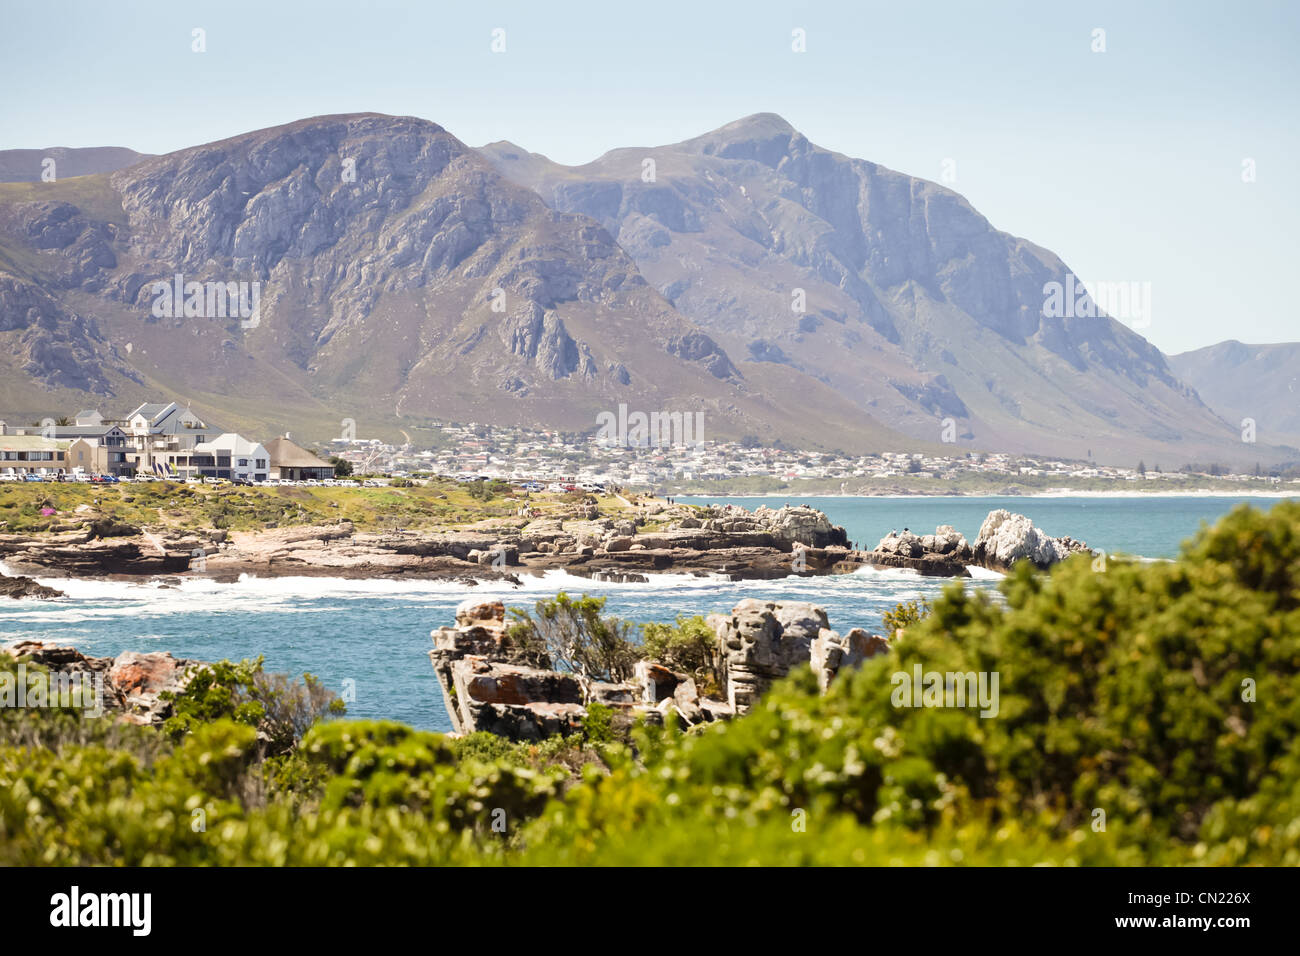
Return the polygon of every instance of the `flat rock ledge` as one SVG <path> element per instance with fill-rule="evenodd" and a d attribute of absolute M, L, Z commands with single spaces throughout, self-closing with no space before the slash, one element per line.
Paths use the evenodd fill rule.
<path fill-rule="evenodd" d="M 42 534 L 0 533 L 0 558 L 16 573 L 50 576 L 136 577 L 186 575 L 234 581 L 243 573 L 263 577 L 302 576 L 351 578 L 408 577 L 460 581 L 470 586 L 484 580 L 518 582 L 518 575 L 560 570 L 602 581 L 644 582 L 649 574 L 672 572 L 749 579 L 777 578 L 800 572 L 825 573 L 848 552 L 847 534 L 822 512 L 806 505 L 750 511 L 735 506 L 695 507 L 652 502 L 619 519 L 600 515 L 594 505 L 578 505 L 557 516 L 490 519 L 464 530 L 359 532 L 350 522 L 268 529 L 260 532 L 190 531 L 117 525 L 91 514 Z"/>
<path fill-rule="evenodd" d="M 349 522 L 240 532 L 134 528 L 88 514 L 81 525 L 41 535 L 0 533 L 0 557 L 11 571 L 25 575 L 177 579 L 198 576 L 231 582 L 246 574 L 261 577 L 299 576 L 356 579 L 399 577 L 457 581 L 470 588 L 484 581 L 520 583 L 520 575 L 558 570 L 604 582 L 645 583 L 652 574 L 672 573 L 754 580 L 853 572 L 864 567 L 909 569 L 928 576 L 963 577 L 972 565 L 1003 572 L 1022 559 L 1044 568 L 1088 547 L 1079 540 L 1047 536 L 1026 517 L 1000 509 L 990 512 L 973 544 L 947 524 L 924 536 L 907 530 L 890 532 L 870 551 L 850 550 L 846 529 L 831 524 L 825 513 L 804 505 L 750 511 L 733 505 L 698 507 L 652 502 L 622 518 L 601 517 L 593 505 L 577 505 L 563 516 L 495 518 L 462 530 L 360 532 Z M 52 596 L 29 589 L 26 596 Z"/>
<path fill-rule="evenodd" d="M 830 629 L 825 609 L 805 602 L 778 603 L 751 599 L 738 603 L 730 613 L 710 616 L 723 664 L 724 699 L 702 696 L 693 678 L 649 659 L 636 663 L 633 680 L 621 683 L 598 682 L 523 661 L 510 645 L 503 603 L 466 601 L 457 608 L 455 625 L 433 630 L 434 649 L 429 652 L 454 734 L 488 731 L 517 741 L 538 741 L 555 734 L 566 735 L 580 732 L 590 705 L 597 703 L 613 708 L 625 722 L 640 718 L 656 724 L 675 719 L 684 728 L 745 714 L 774 682 L 804 664 L 812 665 L 824 692 L 839 671 L 889 649 L 887 640 L 855 627 L 843 636 Z"/>

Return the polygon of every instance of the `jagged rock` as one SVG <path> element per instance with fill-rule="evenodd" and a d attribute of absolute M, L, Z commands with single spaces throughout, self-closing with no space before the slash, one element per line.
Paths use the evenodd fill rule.
<path fill-rule="evenodd" d="M 746 599 L 736 605 L 729 616 L 720 620 L 716 632 L 723 661 L 723 669 L 728 701 L 737 715 L 745 713 L 774 681 L 787 675 L 795 665 L 809 660 L 811 643 L 819 628 L 827 626 L 825 610 L 803 602 L 792 602 L 788 605 L 756 599 Z"/>
<path fill-rule="evenodd" d="M 636 684 L 627 683 L 591 682 L 586 689 L 585 700 L 586 704 L 597 703 L 612 707 L 629 708 L 638 703 L 640 689 Z"/>
<path fill-rule="evenodd" d="M 568 736 L 581 730 L 582 722 L 586 715 L 586 709 L 581 704 L 540 702 L 521 705 L 486 704 L 477 709 L 474 723 L 460 732 L 486 731 L 518 741 L 540 741 L 555 735 Z"/>
<path fill-rule="evenodd" d="M 791 548 L 796 542 L 814 548 L 822 548 L 834 545 L 848 545 L 847 532 L 841 527 L 833 525 L 824 513 L 809 506 L 801 505 L 792 507 L 786 506 L 774 510 L 761 505 L 754 513 L 755 520 L 762 526 L 772 532 L 783 545 Z"/>
<path fill-rule="evenodd" d="M 466 556 L 466 560 L 481 565 L 517 565 L 519 561 L 519 552 L 517 547 L 513 546 L 500 545 L 487 550 L 471 549 Z"/>
<path fill-rule="evenodd" d="M 481 657 L 469 657 L 453 663 L 452 670 L 454 685 L 462 708 L 478 703 L 491 704 L 519 705 L 543 701 L 563 703 L 582 703 L 584 699 L 581 684 L 575 676 L 554 671 L 489 661 Z"/>
<path fill-rule="evenodd" d="M 936 554 L 943 555 L 967 553 L 969 549 L 966 539 L 950 525 L 942 525 L 937 528 L 934 534 L 920 536 L 909 531 L 893 532 L 881 539 L 874 551 L 878 553 L 895 554 L 903 557 L 920 558 L 927 554 Z"/>
<path fill-rule="evenodd" d="M 163 691 L 175 693 L 183 690 L 198 663 L 174 658 L 169 652 L 152 652 L 148 653 L 124 652 L 116 658 L 108 673 L 109 680 L 123 699 L 123 719 L 133 723 L 154 724 L 161 722 L 171 711 L 171 703 L 158 698 Z"/>
<path fill-rule="evenodd" d="M 728 702 L 706 697 L 699 700 L 702 715 L 706 721 L 728 720 L 735 716 L 735 711 Z"/>
<path fill-rule="evenodd" d="M 0 647 L 2 651 L 17 659 L 26 658 L 49 669 L 53 673 L 84 676 L 91 679 L 104 713 L 124 722 L 139 724 L 158 725 L 172 714 L 172 704 L 159 696 L 165 691 L 174 693 L 182 691 L 194 673 L 205 662 L 175 658 L 168 652 L 124 652 L 115 658 L 91 658 L 72 647 L 35 641 L 18 641 Z"/>
<path fill-rule="evenodd" d="M 1076 553 L 1089 550 L 1086 544 L 1066 536 L 1055 538 L 1035 527 L 1030 519 L 1023 515 L 1011 513 L 1003 508 L 989 513 L 982 524 L 972 551 L 972 563 L 994 570 L 1007 571 L 1015 562 L 1027 558 L 1042 570 Z"/>
<path fill-rule="evenodd" d="M 834 677 L 843 669 L 856 666 L 864 660 L 889 650 L 889 643 L 885 638 L 867 632 L 860 628 L 854 628 L 842 636 L 830 629 L 823 628 L 810 647 L 811 666 L 817 675 L 820 689 L 825 693 Z"/>
<path fill-rule="evenodd" d="M 823 692 L 836 673 L 888 648 L 885 640 L 855 627 L 843 636 L 830 629 L 825 609 L 807 602 L 769 602 L 748 598 L 738 603 L 729 615 L 711 615 L 705 620 L 715 629 L 724 661 L 724 675 L 729 705 L 736 716 L 745 713 L 773 682 L 787 675 L 797 665 L 810 662 L 817 674 Z"/>
<path fill-rule="evenodd" d="M 481 657 L 471 656 L 451 663 L 450 670 L 458 719 L 454 722 L 458 731 L 464 733 L 486 730 L 520 740 L 539 740 L 556 733 L 567 734 L 579 728 L 585 712 L 583 692 L 576 676 L 552 671 L 491 661 Z"/>
<path fill-rule="evenodd" d="M 15 599 L 29 598 L 40 599 L 50 599 L 64 596 L 64 592 L 48 586 L 42 585 L 31 577 L 0 575 L 0 596 L 5 596 Z"/>
<path fill-rule="evenodd" d="M 675 672 L 661 664 L 652 661 L 644 660 L 636 664 L 634 670 L 634 681 L 639 691 L 641 700 L 648 704 L 656 704 L 663 699 L 674 696 L 679 686 L 689 682 L 691 690 L 694 691 L 694 682 L 688 675 Z M 693 694 L 698 698 L 698 692 Z"/>
<path fill-rule="evenodd" d="M 894 531 L 882 538 L 871 552 L 848 554 L 836 564 L 834 571 L 852 571 L 864 564 L 879 567 L 907 568 L 928 576 L 969 576 L 966 567 L 970 560 L 971 550 L 964 537 L 948 524 L 937 527 L 935 534 L 919 535 L 907 530 L 900 532 Z"/>
<path fill-rule="evenodd" d="M 19 640 L 4 645 L 2 650 L 10 656 L 16 659 L 25 657 L 40 665 L 54 669 L 71 668 L 87 664 L 90 659 L 72 646 L 50 644 L 41 641 Z"/>
<path fill-rule="evenodd" d="M 842 637 L 830 629 L 825 609 L 807 602 L 768 602 L 752 599 L 739 602 L 728 615 L 712 614 L 705 619 L 718 637 L 728 701 L 703 698 L 693 677 L 650 660 L 636 663 L 631 683 L 590 681 L 520 660 L 505 634 L 505 610 L 502 602 L 465 602 L 456 610 L 456 626 L 433 630 L 435 649 L 429 652 L 454 732 L 467 733 L 484 730 L 522 740 L 537 740 L 556 733 L 568 735 L 581 727 L 588 705 L 599 703 L 657 723 L 673 713 L 683 728 L 745 713 L 773 681 L 785 676 L 797 665 L 812 661 L 824 690 L 838 671 L 888 649 L 886 641 L 855 627 Z"/>

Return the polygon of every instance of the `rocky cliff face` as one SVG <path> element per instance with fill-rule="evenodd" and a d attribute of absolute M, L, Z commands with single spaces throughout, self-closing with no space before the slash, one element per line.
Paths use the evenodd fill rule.
<path fill-rule="evenodd" d="M 553 211 L 530 190 L 510 182 L 443 128 L 422 119 L 361 114 L 311 119 L 141 161 L 112 173 L 64 182 L 0 185 L 0 343 L 15 382 L 85 392 L 122 405 L 163 394 L 238 395 L 263 406 L 262 421 L 284 426 L 307 417 L 392 423 L 433 418 L 595 430 L 596 415 L 626 402 L 632 409 L 700 411 L 713 435 L 805 428 L 800 410 L 786 407 L 784 384 L 744 376 L 721 346 L 650 287 L 630 257 L 599 224 L 584 216 Z M 827 442 L 853 436 L 864 417 L 851 403 L 815 382 L 803 390 L 819 408 Z M 48 412 L 48 400 L 0 387 L 4 408 Z M 213 286 L 245 282 L 244 313 L 216 300 Z M 163 292 L 176 278 L 204 285 L 197 301 Z"/>
<path fill-rule="evenodd" d="M 1132 330 L 1109 318 L 1056 318 L 1045 315 L 1045 284 L 1067 282 L 1071 271 L 1055 254 L 998 230 L 951 189 L 818 147 L 778 116 L 760 113 L 682 143 L 643 149 L 617 149 L 584 166 L 566 168 L 504 142 L 481 149 L 502 173 L 533 188 L 556 209 L 584 214 L 600 221 L 633 257 L 644 275 L 685 315 L 697 322 L 734 356 L 790 366 L 829 383 L 884 423 L 922 439 L 939 440 L 943 418 L 953 418 L 955 444 L 1044 451 L 1081 458 L 1089 450 L 1126 460 L 1159 448 L 1229 447 L 1234 435 L 1177 379 L 1160 352 Z M 654 182 L 644 180 L 645 162 L 654 160 Z"/>

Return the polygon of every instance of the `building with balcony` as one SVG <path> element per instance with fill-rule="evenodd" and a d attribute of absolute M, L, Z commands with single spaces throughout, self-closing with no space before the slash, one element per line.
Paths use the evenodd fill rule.
<path fill-rule="evenodd" d="M 76 438 L 70 442 L 66 455 L 66 466 L 69 472 L 81 472 L 94 475 L 107 474 L 123 477 L 134 475 L 136 471 L 133 454 L 124 444 L 109 444 L 93 438 Z"/>
<path fill-rule="evenodd" d="M 86 412 L 80 412 L 76 420 L 78 424 L 70 426 L 46 426 L 54 440 L 69 441 L 68 469 L 97 474 L 110 474 L 120 477 L 132 476 L 136 470 L 136 455 L 131 439 L 120 423 L 102 420 L 94 424 L 86 423 Z"/>
<path fill-rule="evenodd" d="M 224 433 L 208 441 L 198 443 L 187 449 L 176 448 L 164 450 L 154 449 L 151 470 L 155 473 L 182 479 L 192 477 L 217 478 L 234 480 L 263 481 L 270 476 L 270 461 L 266 448 L 235 433 Z"/>
<path fill-rule="evenodd" d="M 124 430 L 133 449 L 136 470 L 142 473 L 166 473 L 182 458 L 189 459 L 189 453 L 201 444 L 214 440 L 225 433 L 219 428 L 203 421 L 189 409 L 173 403 L 145 403 L 126 416 Z"/>

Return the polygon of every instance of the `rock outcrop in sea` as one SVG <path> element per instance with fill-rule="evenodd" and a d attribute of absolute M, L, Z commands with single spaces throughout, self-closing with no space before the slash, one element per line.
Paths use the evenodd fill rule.
<path fill-rule="evenodd" d="M 971 549 L 964 536 L 948 525 L 942 525 L 931 535 L 918 535 L 906 529 L 902 532 L 893 531 L 881 539 L 873 551 L 864 553 L 856 552 L 847 557 L 848 566 L 841 570 L 853 570 L 862 565 L 911 569 L 928 576 L 969 576 L 966 568 L 971 558 Z"/>
<path fill-rule="evenodd" d="M 1019 560 L 1028 560 L 1044 570 L 1076 553 L 1090 550 L 1085 543 L 1067 536 L 1053 537 L 1036 527 L 1026 516 L 999 509 L 988 513 L 973 545 L 950 525 L 941 525 L 931 534 L 919 535 L 906 529 L 889 533 L 869 552 L 851 552 L 840 561 L 835 571 L 853 571 L 863 566 L 907 568 L 928 576 L 969 576 L 968 567 L 973 566 L 1004 572 Z"/>
<path fill-rule="evenodd" d="M 536 740 L 579 732 L 591 704 L 607 705 L 627 719 L 642 718 L 655 723 L 675 719 L 684 727 L 745 714 L 771 685 L 800 665 L 812 665 L 824 691 L 838 673 L 888 649 L 888 642 L 857 627 L 842 635 L 830 629 L 825 609 L 807 602 L 774 602 L 750 599 L 739 602 L 729 614 L 713 614 L 707 619 L 715 634 L 723 666 L 725 700 L 702 695 L 692 677 L 647 659 L 637 663 L 632 681 L 621 683 L 593 681 L 529 661 L 509 642 L 503 602 L 465 602 L 456 610 L 455 625 L 433 630 L 430 657 L 454 733 L 487 731 L 516 740 Z"/>
<path fill-rule="evenodd" d="M 1029 560 L 1042 570 L 1075 554 L 1090 550 L 1086 544 L 1068 536 L 1052 537 L 1033 525 L 1032 521 L 1023 515 L 1011 513 L 1003 508 L 990 512 L 982 524 L 971 554 L 971 563 L 993 570 L 1006 571 L 1017 561 Z"/>
<path fill-rule="evenodd" d="M 15 599 L 29 598 L 40 599 L 51 599 L 64 596 L 62 591 L 41 584 L 31 577 L 23 576 L 13 576 L 0 574 L 0 596 L 5 596 Z"/>
<path fill-rule="evenodd" d="M 519 583 L 518 575 L 558 570 L 603 581 L 640 583 L 657 573 L 719 575 L 735 580 L 853 572 L 863 567 L 911 569 L 928 576 L 966 576 L 971 565 L 1002 571 L 1024 558 L 1043 569 L 1088 547 L 1072 538 L 1047 536 L 1025 516 L 1001 510 L 990 512 L 973 544 L 948 524 L 929 534 L 891 531 L 871 551 L 851 551 L 845 528 L 832 524 L 825 513 L 805 505 L 749 510 L 732 505 L 692 506 L 651 501 L 619 516 L 602 515 L 592 499 L 540 517 L 527 514 L 489 519 L 458 530 L 359 531 L 350 521 L 240 532 L 130 526 L 93 511 L 72 517 L 47 534 L 0 533 L 0 558 L 18 574 L 49 576 L 202 576 L 233 582 L 243 573 L 261 577 L 304 576 L 351 578 L 406 577 L 455 580 L 471 587 L 483 579 Z"/>

